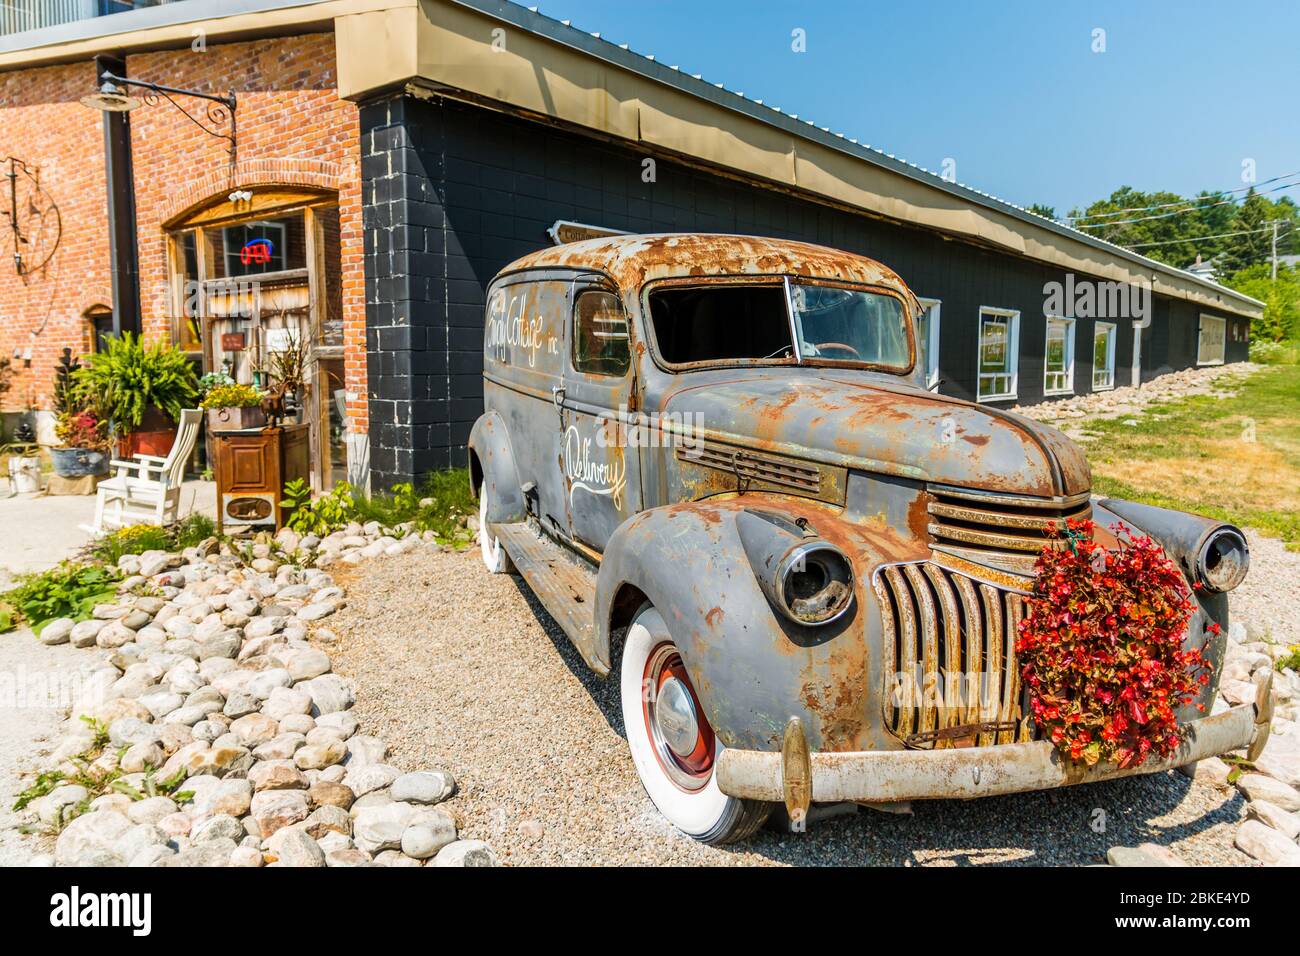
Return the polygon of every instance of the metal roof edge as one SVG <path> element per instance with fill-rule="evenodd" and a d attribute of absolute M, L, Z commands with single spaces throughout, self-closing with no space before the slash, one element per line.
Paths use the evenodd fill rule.
<path fill-rule="evenodd" d="M 811 121 L 799 119 L 730 90 L 657 61 L 653 56 L 642 54 L 508 0 L 446 0 L 454 4 L 500 20 L 629 71 L 732 110 L 800 138 L 843 153 L 984 208 L 1005 214 L 1026 224 L 1160 272 L 1175 279 L 1262 309 L 1265 303 L 1237 291 L 1039 215 L 1003 199 L 965 185 L 949 181 L 914 164 L 816 125 Z"/>

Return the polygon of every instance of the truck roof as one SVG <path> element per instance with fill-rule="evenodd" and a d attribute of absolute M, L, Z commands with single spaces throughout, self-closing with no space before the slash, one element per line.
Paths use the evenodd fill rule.
<path fill-rule="evenodd" d="M 873 259 L 823 246 L 791 240 L 727 234 L 683 233 L 679 234 L 631 234 L 594 238 L 545 248 L 514 261 L 502 273 L 545 268 L 587 269 L 607 273 L 623 288 L 636 288 L 655 279 L 695 276 L 759 275 L 791 275 L 886 287 L 911 300 L 915 297 L 896 272 Z"/>

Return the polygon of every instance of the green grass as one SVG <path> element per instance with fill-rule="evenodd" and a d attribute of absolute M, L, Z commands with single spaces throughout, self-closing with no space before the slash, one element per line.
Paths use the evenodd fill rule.
<path fill-rule="evenodd" d="M 1283 540 L 1291 550 L 1300 550 L 1300 365 L 1274 365 L 1247 378 L 1232 399 L 1198 396 L 1152 404 L 1138 417 L 1135 425 L 1124 424 L 1127 419 L 1089 420 L 1078 425 L 1091 436 L 1087 444 L 1096 493 L 1197 513 L 1251 527 Z"/>

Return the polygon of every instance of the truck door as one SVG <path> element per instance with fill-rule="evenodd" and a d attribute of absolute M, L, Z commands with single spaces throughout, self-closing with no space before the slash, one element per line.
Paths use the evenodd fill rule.
<path fill-rule="evenodd" d="M 569 310 L 570 281 L 562 278 L 546 279 L 525 274 L 498 283 L 490 290 L 486 319 L 484 390 L 485 407 L 499 412 L 505 421 L 529 510 L 547 530 L 565 537 L 569 533 L 566 492 L 556 464 L 560 457 L 563 434 L 562 410 L 558 406 L 567 359 L 563 346 Z"/>
<path fill-rule="evenodd" d="M 566 367 L 559 400 L 564 428 L 560 459 L 570 519 L 570 536 L 577 542 L 602 553 L 615 528 L 641 508 L 640 457 L 634 422 L 634 382 L 629 323 L 620 298 L 611 287 L 598 281 L 576 280 L 573 289 Z"/>

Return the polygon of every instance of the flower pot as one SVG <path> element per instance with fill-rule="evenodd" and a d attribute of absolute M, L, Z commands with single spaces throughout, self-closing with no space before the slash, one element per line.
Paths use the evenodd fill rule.
<path fill-rule="evenodd" d="M 210 431 L 228 431 L 253 428 L 262 428 L 266 423 L 265 416 L 260 406 L 251 406 L 247 407 L 231 407 L 211 408 L 207 410 L 207 423 Z"/>
<path fill-rule="evenodd" d="M 165 458 L 170 451 L 175 438 L 175 429 L 170 429 L 165 431 L 136 431 L 129 434 L 119 444 L 121 457 L 128 459 L 137 455 L 147 455 Z"/>
<path fill-rule="evenodd" d="M 11 483 L 15 492 L 19 494 L 40 492 L 41 488 L 40 483 L 40 459 L 35 456 L 10 456 L 8 460 L 8 469 Z"/>
<path fill-rule="evenodd" d="M 49 449 L 54 472 L 61 477 L 72 478 L 106 474 L 109 469 L 109 456 L 105 451 L 83 448 L 58 447 Z"/>

